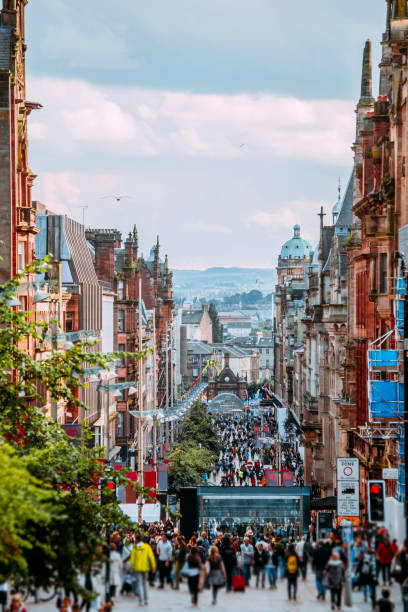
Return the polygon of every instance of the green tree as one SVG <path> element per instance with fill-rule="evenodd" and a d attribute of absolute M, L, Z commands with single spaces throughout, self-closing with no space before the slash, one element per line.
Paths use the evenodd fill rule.
<path fill-rule="evenodd" d="M 217 454 L 220 449 L 219 441 L 216 433 L 212 425 L 211 419 L 203 405 L 198 402 L 196 402 L 185 419 L 178 437 L 178 442 L 185 445 L 196 444 L 206 448 L 212 453 Z"/>
<path fill-rule="evenodd" d="M 167 456 L 170 464 L 169 477 L 169 492 L 173 494 L 179 495 L 182 487 L 198 486 L 201 482 L 203 473 L 210 471 L 214 462 L 214 456 L 207 448 L 198 446 L 197 444 L 193 443 L 188 447 L 183 443 L 175 445 Z"/>
<path fill-rule="evenodd" d="M 211 319 L 212 323 L 212 342 L 223 342 L 223 329 L 222 325 L 219 320 L 218 312 L 214 302 L 211 302 L 209 306 L 209 315 Z"/>
<path fill-rule="evenodd" d="M 196 486 L 200 484 L 203 473 L 212 471 L 217 455 L 220 449 L 218 438 L 206 409 L 200 402 L 196 402 L 186 417 L 178 437 L 177 444 L 173 446 L 167 457 L 169 461 L 169 492 L 179 495 L 181 487 Z"/>
<path fill-rule="evenodd" d="M 9 577 L 11 566 L 14 572 L 21 572 L 25 573 L 28 569 L 26 556 L 32 546 L 29 532 L 35 524 L 40 529 L 46 528 L 59 510 L 57 495 L 50 487 L 46 487 L 43 482 L 35 478 L 27 468 L 27 461 L 19 457 L 13 447 L 2 439 L 0 445 L 0 582 L 5 580 Z M 12 566 L 7 562 L 12 560 Z"/>
<path fill-rule="evenodd" d="M 91 342 L 79 343 L 68 351 L 57 351 L 41 360 L 34 360 L 25 350 L 29 338 L 40 341 L 48 332 L 48 325 L 36 323 L 31 313 L 11 308 L 9 302 L 16 294 L 19 283 L 47 268 L 47 263 L 35 262 L 28 266 L 23 274 L 18 275 L 0 288 L 0 460 L 2 467 L 0 486 L 0 581 L 12 575 L 15 581 L 46 588 L 56 584 L 69 588 L 76 587 L 76 575 L 104 559 L 105 545 L 104 525 L 115 525 L 119 528 L 125 528 L 130 524 L 115 500 L 103 506 L 98 503 L 98 479 L 111 477 L 119 485 L 128 481 L 122 472 L 111 471 L 103 462 L 103 449 L 92 449 L 86 427 L 80 444 L 71 441 L 56 423 L 48 421 L 41 408 L 45 400 L 37 389 L 46 388 L 50 399 L 83 405 L 79 399 L 84 364 L 106 369 L 119 354 L 103 355 L 89 350 Z M 139 359 L 144 358 L 144 353 L 126 354 Z"/>

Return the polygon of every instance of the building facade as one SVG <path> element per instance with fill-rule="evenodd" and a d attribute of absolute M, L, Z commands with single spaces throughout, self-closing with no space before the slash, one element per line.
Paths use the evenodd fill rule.
<path fill-rule="evenodd" d="M 287 405 L 291 405 L 293 397 L 293 377 L 294 355 L 295 350 L 303 345 L 305 299 L 308 283 L 308 272 L 312 259 L 313 253 L 311 245 L 301 237 L 300 225 L 294 225 L 294 236 L 282 246 L 277 268 L 278 280 L 276 287 L 275 304 L 276 308 L 274 336 L 274 344 L 275 392 L 283 401 Z"/>
<path fill-rule="evenodd" d="M 36 223 L 36 214 L 32 204 L 31 190 L 35 177 L 28 164 L 28 120 L 30 113 L 42 105 L 26 101 L 25 55 L 26 51 L 24 17 L 27 0 L 4 0 L 0 18 L 0 212 L 1 216 L 0 231 L 0 282 L 5 282 L 18 273 L 23 271 L 25 266 L 35 260 L 35 237 L 38 231 Z M 22 308 L 33 312 L 34 277 L 23 278 L 19 292 L 19 299 Z M 35 349 L 33 339 L 29 339 L 26 349 L 33 357 Z"/>

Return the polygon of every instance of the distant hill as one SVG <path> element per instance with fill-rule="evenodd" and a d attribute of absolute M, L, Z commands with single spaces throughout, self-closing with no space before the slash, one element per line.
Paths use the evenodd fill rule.
<path fill-rule="evenodd" d="M 185 269 L 173 270 L 173 284 L 175 297 L 183 297 L 187 299 L 204 297 L 208 298 L 229 295 L 239 292 L 247 292 L 253 289 L 257 289 L 266 294 L 273 292 L 277 280 L 276 271 L 272 269 L 254 268 L 243 268 L 233 267 L 229 268 L 221 267 L 213 267 L 203 270 L 193 270 Z"/>

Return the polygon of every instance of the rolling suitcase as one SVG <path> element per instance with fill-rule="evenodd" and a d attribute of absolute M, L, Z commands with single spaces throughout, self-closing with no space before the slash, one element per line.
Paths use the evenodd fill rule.
<path fill-rule="evenodd" d="M 244 576 L 241 571 L 240 573 L 236 573 L 232 578 L 232 590 L 236 592 L 241 591 L 245 591 L 245 580 Z"/>

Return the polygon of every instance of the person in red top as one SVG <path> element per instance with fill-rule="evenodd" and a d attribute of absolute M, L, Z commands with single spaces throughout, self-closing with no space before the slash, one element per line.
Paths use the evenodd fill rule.
<path fill-rule="evenodd" d="M 397 553 L 399 549 L 398 544 L 396 539 L 393 539 L 391 546 L 393 551 L 393 555 L 394 557 Z"/>
<path fill-rule="evenodd" d="M 383 579 L 383 584 L 386 585 L 387 581 L 390 586 L 391 584 L 391 566 L 394 554 L 392 545 L 391 544 L 389 538 L 385 538 L 383 542 L 380 543 L 377 549 L 376 553 L 378 561 L 379 561 Z"/>

